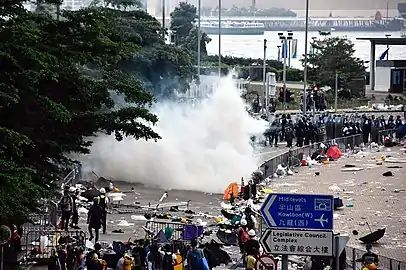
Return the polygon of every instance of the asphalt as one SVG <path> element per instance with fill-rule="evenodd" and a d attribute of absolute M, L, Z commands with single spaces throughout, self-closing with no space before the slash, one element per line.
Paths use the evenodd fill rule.
<path fill-rule="evenodd" d="M 406 152 L 397 147 L 384 149 L 380 152 L 374 153 L 362 152 L 358 154 L 348 154 L 336 161 L 331 162 L 327 165 L 316 165 L 311 168 L 301 166 L 294 175 L 276 179 L 271 183 L 270 188 L 276 193 L 331 194 L 338 194 L 344 201 L 344 205 L 352 203 L 354 207 L 346 207 L 334 213 L 334 232 L 350 236 L 349 246 L 365 250 L 365 246 L 357 239 L 377 229 L 386 228 L 386 234 L 372 249 L 379 255 L 402 261 L 406 261 L 406 185 Z M 386 163 L 381 160 L 381 155 L 388 155 L 405 160 L 403 164 Z M 357 172 L 343 172 L 342 169 L 347 163 L 363 169 Z M 395 176 L 386 177 L 381 174 L 390 170 Z M 382 258 L 382 263 L 388 265 L 389 261 Z M 406 263 L 400 268 L 406 270 Z M 354 229 L 358 232 L 357 236 L 353 234 Z M 398 168 L 388 168 L 391 166 L 398 166 Z M 319 177 L 314 173 L 319 172 Z M 362 252 L 356 255 L 361 256 Z"/>

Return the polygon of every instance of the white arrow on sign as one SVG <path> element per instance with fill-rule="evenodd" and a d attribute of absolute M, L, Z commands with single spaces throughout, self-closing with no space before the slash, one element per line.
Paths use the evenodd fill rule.
<path fill-rule="evenodd" d="M 264 252 L 269 254 L 271 253 L 271 249 L 269 245 L 268 244 L 270 241 L 267 240 L 271 237 L 271 230 L 269 229 L 267 229 L 261 237 L 259 241 L 263 248 Z"/>
<path fill-rule="evenodd" d="M 269 223 L 268 225 L 276 227 L 277 225 L 272 216 L 270 209 L 272 205 L 275 201 L 277 197 L 277 195 L 267 195 L 272 197 L 266 202 L 266 204 L 263 209 L 264 214 L 266 218 L 264 219 L 268 221 L 269 221 L 270 225 Z"/>

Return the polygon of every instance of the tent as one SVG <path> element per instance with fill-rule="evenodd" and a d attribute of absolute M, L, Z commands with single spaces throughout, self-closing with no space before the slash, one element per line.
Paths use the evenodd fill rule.
<path fill-rule="evenodd" d="M 238 184 L 235 182 L 231 183 L 230 183 L 228 187 L 225 189 L 223 197 L 223 200 L 226 200 L 229 201 L 233 195 L 234 198 L 237 198 L 239 195 L 239 191 Z"/>
<path fill-rule="evenodd" d="M 327 151 L 326 155 L 330 158 L 334 159 L 334 160 L 338 159 L 343 155 L 342 153 L 337 146 L 331 146 Z"/>

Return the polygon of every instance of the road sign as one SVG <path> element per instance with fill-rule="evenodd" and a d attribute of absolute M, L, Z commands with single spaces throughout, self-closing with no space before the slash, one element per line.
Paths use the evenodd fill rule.
<path fill-rule="evenodd" d="M 267 229 L 260 239 L 260 243 L 262 244 L 263 248 L 266 253 L 282 255 L 314 256 L 333 256 L 333 231 L 307 230 L 281 229 L 271 229 Z"/>
<path fill-rule="evenodd" d="M 259 256 L 255 263 L 255 269 L 258 270 L 277 270 L 277 260 L 276 260 L 271 256 L 266 254 L 262 254 L 264 255 Z"/>
<path fill-rule="evenodd" d="M 260 210 L 263 217 L 268 226 L 272 228 L 312 229 L 315 230 L 333 230 L 333 213 L 334 209 L 333 196 L 327 195 L 293 194 L 269 194 L 262 205 Z"/>

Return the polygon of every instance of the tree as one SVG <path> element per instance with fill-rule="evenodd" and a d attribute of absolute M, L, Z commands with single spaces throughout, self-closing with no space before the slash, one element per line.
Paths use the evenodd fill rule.
<path fill-rule="evenodd" d="M 337 73 L 343 81 L 344 87 L 350 81 L 355 78 L 363 77 L 366 73 L 365 64 L 362 60 L 354 56 L 355 49 L 354 48 L 354 44 L 349 40 L 345 38 L 335 37 L 327 37 L 322 41 L 313 41 L 312 45 L 314 53 L 308 55 L 308 80 L 322 86 L 329 86 L 334 89 L 335 85 L 335 78 Z"/>
<path fill-rule="evenodd" d="M 198 42 L 198 29 L 195 25 L 195 20 L 197 19 L 196 8 L 192 5 L 185 2 L 181 2 L 170 15 L 171 17 L 171 24 L 170 29 L 174 32 L 176 44 L 180 45 L 187 49 L 193 54 L 197 54 Z M 211 40 L 204 32 L 200 31 L 201 39 L 201 52 L 202 56 L 207 55 L 207 51 L 206 46 Z M 196 57 L 193 58 L 196 59 Z"/>
<path fill-rule="evenodd" d="M 121 19 L 114 12 L 104 9 L 89 9 L 77 11 L 63 11 L 59 21 L 46 14 L 38 14 L 25 12 L 21 1 L 2 2 L 1 9 L 0 47 L 2 52 L 0 56 L 0 82 L 2 89 L 0 96 L 0 202 L 0 221 L 8 221 L 22 218 L 30 211 L 35 209 L 40 198 L 45 198 L 53 192 L 52 183 L 64 174 L 66 168 L 76 162 L 68 158 L 69 153 L 88 153 L 91 142 L 90 138 L 101 132 L 114 135 L 119 141 L 125 136 L 132 136 L 137 139 L 160 139 L 159 135 L 153 131 L 151 126 L 159 120 L 148 110 L 153 101 L 153 96 L 143 89 L 143 85 L 135 76 L 131 76 L 120 69 L 120 63 L 128 60 L 141 52 L 141 46 L 130 39 L 130 35 L 120 28 Z M 129 105 L 117 108 L 110 95 L 112 91 L 124 96 Z M 92 76 L 87 75 L 85 71 L 92 67 Z"/>
<path fill-rule="evenodd" d="M 198 17 L 197 16 L 197 12 L 196 7 L 186 2 L 179 2 L 179 6 L 175 7 L 174 11 L 170 13 L 171 21 L 170 30 L 175 32 L 175 34 L 179 40 L 184 39 L 188 36 L 194 25 L 195 21 Z"/>
<path fill-rule="evenodd" d="M 173 98 L 176 91 L 185 92 L 189 87 L 190 82 L 194 79 L 195 73 L 195 69 L 192 60 L 192 54 L 187 50 L 173 44 L 166 44 L 162 38 L 162 28 L 159 22 L 153 17 L 142 10 L 132 11 L 120 11 L 116 10 L 115 12 L 120 19 L 119 25 L 123 32 L 127 33 L 128 41 L 134 42 L 141 47 L 140 51 L 130 59 L 126 61 L 121 61 L 119 65 L 122 70 L 141 79 L 145 89 L 153 93 L 157 99 L 166 98 Z"/>

